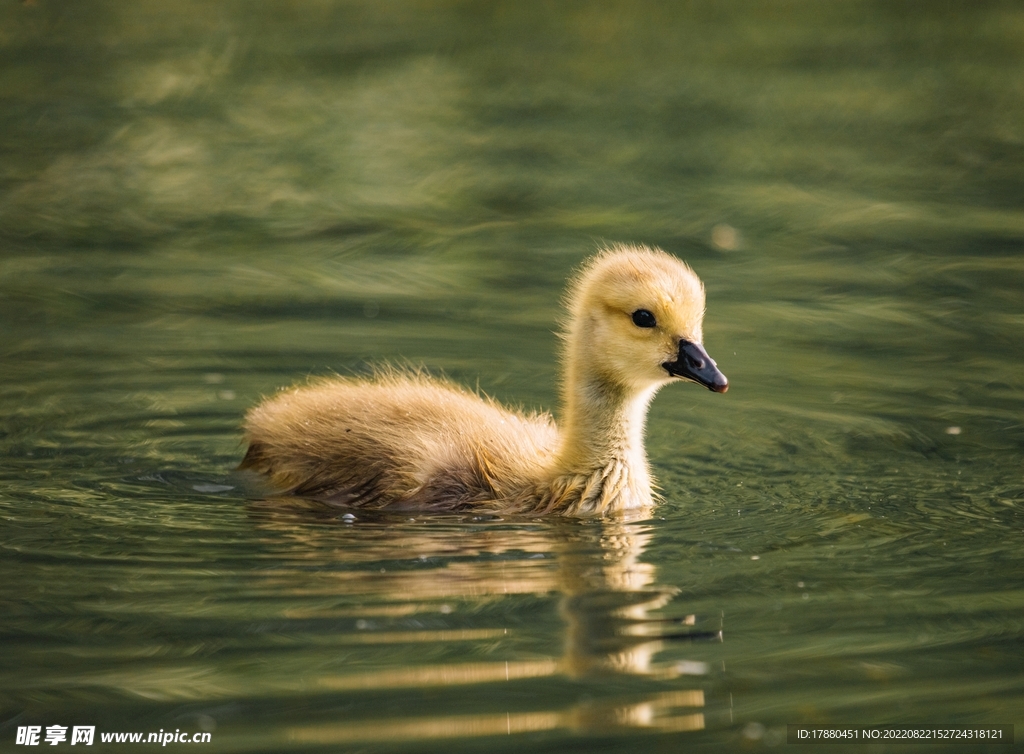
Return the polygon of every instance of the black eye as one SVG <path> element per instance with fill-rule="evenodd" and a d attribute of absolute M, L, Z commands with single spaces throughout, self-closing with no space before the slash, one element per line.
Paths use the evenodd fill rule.
<path fill-rule="evenodd" d="M 635 325 L 642 328 L 652 328 L 656 326 L 656 318 L 649 310 L 643 309 L 638 309 L 632 313 L 632 320 Z"/>

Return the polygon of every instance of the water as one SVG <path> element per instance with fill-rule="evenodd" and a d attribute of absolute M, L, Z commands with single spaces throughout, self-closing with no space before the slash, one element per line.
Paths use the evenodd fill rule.
<path fill-rule="evenodd" d="M 2 536 L 0 738 L 10 748 L 22 726 L 93 725 L 100 732 L 209 731 L 208 751 L 756 750 L 785 745 L 786 725 L 987 725 L 1024 723 L 1024 565 L 1021 506 L 1024 501 L 1024 12 L 1014 3 L 371 3 L 61 3 L 37 0 L 0 9 L 0 418 Z M 649 242 L 689 260 L 708 285 L 707 346 L 733 385 L 725 397 L 678 384 L 653 403 L 647 447 L 665 498 L 649 522 L 347 514 L 267 499 L 250 479 L 236 475 L 242 413 L 261 396 L 313 374 L 367 372 L 375 361 L 419 363 L 513 404 L 555 407 L 557 301 L 566 274 L 604 241 Z"/>

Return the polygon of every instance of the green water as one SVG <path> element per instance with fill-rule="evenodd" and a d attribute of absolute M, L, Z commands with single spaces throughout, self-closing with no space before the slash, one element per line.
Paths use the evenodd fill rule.
<path fill-rule="evenodd" d="M 1024 723 L 1024 8 L 1013 2 L 387 2 L 135 3 L 34 1 L 0 6 L 0 748 L 15 749 L 19 726 L 96 726 L 96 747 L 127 752 L 140 747 L 100 743 L 101 732 L 209 731 L 203 751 L 753 751 L 786 745 L 786 725 L 982 725 Z M 650 521 L 582 521 L 348 514 L 272 501 L 233 470 L 242 456 L 240 418 L 261 396 L 313 374 L 364 372 L 380 361 L 419 363 L 515 405 L 555 408 L 557 304 L 565 276 L 603 242 L 655 244 L 689 261 L 707 283 L 706 347 L 732 382 L 727 396 L 675 384 L 653 402 L 647 448 L 665 498 Z"/>

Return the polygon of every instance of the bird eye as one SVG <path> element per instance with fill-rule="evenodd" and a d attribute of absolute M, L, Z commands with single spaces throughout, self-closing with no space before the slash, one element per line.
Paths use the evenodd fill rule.
<path fill-rule="evenodd" d="M 648 310 L 644 309 L 640 309 L 632 312 L 632 321 L 637 327 L 646 328 L 652 328 L 656 326 L 656 317 Z"/>

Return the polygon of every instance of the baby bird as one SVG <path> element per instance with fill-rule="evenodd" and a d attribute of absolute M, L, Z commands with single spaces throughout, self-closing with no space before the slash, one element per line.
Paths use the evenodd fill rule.
<path fill-rule="evenodd" d="M 549 415 L 516 413 L 454 385 L 417 374 L 387 371 L 372 379 L 328 378 L 282 392 L 251 409 L 244 422 L 250 445 L 241 466 L 264 474 L 282 491 L 349 506 L 379 509 L 554 513 L 577 516 L 605 515 L 651 507 L 652 483 L 643 444 L 647 407 L 659 387 L 676 380 L 689 380 L 724 394 L 729 383 L 701 345 L 705 297 L 702 282 L 686 264 L 656 248 L 616 245 L 591 258 L 569 285 L 565 300 L 568 316 L 562 335 L 561 427 Z"/>

